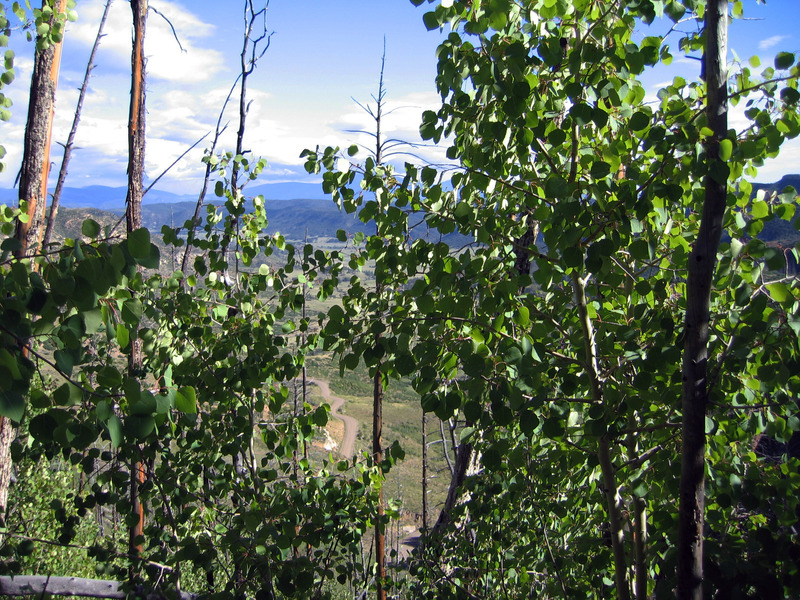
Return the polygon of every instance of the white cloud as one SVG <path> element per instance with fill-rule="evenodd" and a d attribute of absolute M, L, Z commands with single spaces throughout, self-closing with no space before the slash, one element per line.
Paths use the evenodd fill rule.
<path fill-rule="evenodd" d="M 784 35 L 775 35 L 760 41 L 758 45 L 760 50 L 766 50 L 773 47 L 777 45 L 784 40 L 789 38 L 792 36 Z"/>
<path fill-rule="evenodd" d="M 167 80 L 176 85 L 209 81 L 223 66 L 223 56 L 221 52 L 205 47 L 204 41 L 212 37 L 215 31 L 214 25 L 205 22 L 176 3 L 164 0 L 153 5 L 161 15 L 151 11 L 148 16 L 145 44 L 145 53 L 147 57 L 147 74 L 149 78 Z M 102 39 L 98 52 L 104 55 L 112 54 L 115 63 L 123 69 L 129 69 L 132 32 L 131 14 L 127 3 L 112 3 L 104 31 L 107 35 Z M 93 0 L 81 5 L 80 20 L 71 26 L 65 40 L 75 40 L 90 47 L 94 42 L 103 8 L 104 2 Z M 174 33 L 165 19 L 169 21 L 175 29 Z"/>

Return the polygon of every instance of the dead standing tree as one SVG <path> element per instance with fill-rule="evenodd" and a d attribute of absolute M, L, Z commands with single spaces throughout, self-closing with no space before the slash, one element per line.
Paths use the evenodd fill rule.
<path fill-rule="evenodd" d="M 133 22 L 132 77 L 128 130 L 129 159 L 128 166 L 128 187 L 126 201 L 126 216 L 127 232 L 129 236 L 141 226 L 141 207 L 143 192 L 145 146 L 145 72 L 144 41 L 148 8 L 147 0 L 130 0 Z M 141 555 L 144 526 L 144 511 L 139 498 L 139 488 L 144 479 L 144 469 L 139 456 L 131 457 L 130 480 L 130 500 L 134 514 L 138 516 L 137 522 L 132 524 L 129 533 L 129 551 L 131 556 Z M 131 346 L 128 361 L 128 368 L 130 377 L 137 377 L 141 374 L 143 362 L 142 349 L 142 342 L 134 330 L 130 337 Z M 131 576 L 135 573 L 132 567 Z"/>
<path fill-rule="evenodd" d="M 363 133 L 375 139 L 374 150 L 369 150 L 377 166 L 382 165 L 388 145 L 395 140 L 384 140 L 382 136 L 382 127 L 387 93 L 384 84 L 385 61 L 386 55 L 384 38 L 384 47 L 382 56 L 377 96 L 371 96 L 376 104 L 375 110 L 353 99 L 374 121 L 376 131 L 348 130 L 353 133 Z M 385 515 L 383 489 L 381 485 L 379 492 L 375 523 L 375 554 L 377 587 L 376 592 L 376 600 L 386 600 L 386 592 L 384 585 L 386 574 L 385 543 Z M 372 454 L 375 464 L 380 466 L 384 458 L 382 443 L 382 415 L 384 391 L 384 377 L 380 362 L 375 368 L 373 379 L 373 409 Z M 383 292 L 379 282 L 376 288 L 376 297 L 380 298 Z M 379 306 L 375 319 L 384 320 L 380 311 L 383 307 Z M 380 343 L 380 334 L 374 339 L 377 347 Z"/>
<path fill-rule="evenodd" d="M 63 25 L 66 19 L 66 0 L 43 0 L 42 7 L 52 9 L 47 27 L 42 27 L 36 41 L 36 53 L 30 91 L 22 164 L 19 177 L 19 189 L 20 207 L 27 211 L 27 221 L 19 220 L 15 232 L 17 242 L 16 257 L 21 259 L 31 256 L 37 252 L 41 240 L 47 194 L 47 183 L 50 165 L 50 145 L 54 111 L 55 95 L 59 73 L 62 43 L 61 35 L 55 36 L 56 31 L 63 35 Z M 0 416 L 0 516 L 4 518 L 11 475 L 10 445 L 14 437 L 14 425 L 8 417 Z"/>
<path fill-rule="evenodd" d="M 244 0 L 244 33 L 242 50 L 240 56 L 240 66 L 239 123 L 236 143 L 235 156 L 243 156 L 245 152 L 243 143 L 250 103 L 247 99 L 247 84 L 249 76 L 253 73 L 259 60 L 269 48 L 272 34 L 267 30 L 267 15 L 269 7 L 269 0 L 265 0 L 263 8 L 256 9 L 253 0 Z M 240 192 L 238 181 L 240 169 L 240 161 L 234 161 L 231 172 L 230 191 L 232 199 L 238 199 Z M 230 241 L 230 235 L 226 235 L 222 240 L 221 255 L 224 260 Z M 230 232 L 236 232 L 238 225 L 238 216 L 232 216 Z"/>

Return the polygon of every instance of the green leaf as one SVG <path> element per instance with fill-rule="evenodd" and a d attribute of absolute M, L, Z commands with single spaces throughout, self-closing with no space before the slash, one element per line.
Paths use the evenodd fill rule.
<path fill-rule="evenodd" d="M 520 416 L 520 427 L 523 433 L 530 436 L 534 433 L 540 422 L 539 418 L 533 410 L 524 410 Z"/>
<path fill-rule="evenodd" d="M 724 161 L 728 161 L 731 157 L 733 152 L 733 144 L 731 140 L 727 139 L 724 139 L 719 142 L 719 158 Z"/>
<path fill-rule="evenodd" d="M 130 335 L 128 330 L 123 323 L 118 323 L 116 327 L 116 338 L 118 342 L 121 349 L 125 349 L 129 345 L 130 339 Z"/>
<path fill-rule="evenodd" d="M 545 194 L 550 199 L 561 199 L 568 194 L 568 184 L 563 178 L 557 175 L 549 177 L 545 186 Z"/>
<path fill-rule="evenodd" d="M 396 355 L 394 362 L 394 367 L 398 374 L 402 376 L 407 376 L 413 374 L 417 368 L 417 362 L 411 354 L 405 353 Z"/>
<path fill-rule="evenodd" d="M 756 219 L 763 219 L 767 217 L 769 213 L 769 209 L 768 205 L 765 201 L 761 200 L 755 200 L 752 205 L 751 212 L 752 216 Z"/>
<path fill-rule="evenodd" d="M 22 394 L 14 390 L 0 390 L 0 416 L 6 417 L 16 422 L 21 422 L 25 411 L 25 400 Z"/>
<path fill-rule="evenodd" d="M 611 165 L 604 161 L 594 161 L 592 165 L 590 172 L 591 176 L 596 179 L 600 179 L 606 177 L 610 173 L 611 169 Z"/>
<path fill-rule="evenodd" d="M 197 401 L 195 389 L 189 386 L 182 386 L 177 392 L 175 398 L 175 408 L 179 411 L 188 414 L 197 414 Z"/>
<path fill-rule="evenodd" d="M 784 87 L 780 93 L 780 97 L 783 102 L 787 104 L 797 104 L 800 100 L 800 93 L 797 89 L 789 87 Z"/>
<path fill-rule="evenodd" d="M 650 123 L 650 117 L 647 113 L 639 111 L 633 114 L 629 121 L 628 125 L 631 131 L 635 131 L 636 132 L 644 130 Z"/>
<path fill-rule="evenodd" d="M 324 427 L 328 422 L 329 418 L 328 414 L 328 409 L 327 405 L 322 405 L 317 408 L 314 412 L 312 416 L 313 421 L 316 426 L 320 427 Z"/>
<path fill-rule="evenodd" d="M 64 383 L 53 392 L 53 399 L 56 405 L 63 406 L 75 406 L 80 404 L 83 400 L 83 394 L 81 389 L 71 383 Z"/>
<path fill-rule="evenodd" d="M 795 60 L 795 56 L 793 53 L 785 52 L 779 52 L 776 56 L 774 60 L 774 65 L 777 70 L 786 70 L 790 68 L 793 64 Z"/>
<path fill-rule="evenodd" d="M 148 258 L 150 255 L 150 234 L 148 229 L 144 228 L 140 228 L 128 234 L 128 248 L 131 255 L 134 259 Z"/>
<path fill-rule="evenodd" d="M 423 14 L 423 22 L 426 28 L 430 31 L 436 29 L 440 28 L 440 24 L 436 12 L 432 11 Z"/>
<path fill-rule="evenodd" d="M 90 218 L 85 220 L 82 224 L 81 230 L 83 235 L 90 238 L 94 238 L 98 236 L 100 232 L 100 226 L 97 222 Z"/>
<path fill-rule="evenodd" d="M 146 439 L 155 429 L 155 420 L 153 416 L 149 415 L 130 415 L 125 418 L 123 428 L 126 435 L 132 439 L 139 441 Z"/>
<path fill-rule="evenodd" d="M 103 323 L 102 311 L 99 307 L 94 309 L 81 313 L 85 328 L 86 334 L 95 334 Z"/>
<path fill-rule="evenodd" d="M 124 301 L 123 304 L 121 314 L 125 323 L 134 327 L 138 325 L 141 320 L 143 312 L 143 307 L 141 301 L 135 298 L 131 298 Z"/>
<path fill-rule="evenodd" d="M 788 300 L 794 300 L 789 287 L 783 282 L 768 283 L 766 286 L 769 291 L 771 297 L 778 303 L 783 304 Z"/>
<path fill-rule="evenodd" d="M 521 327 L 526 328 L 530 323 L 530 313 L 529 309 L 525 306 L 519 306 L 513 318 L 514 322 Z"/>
<path fill-rule="evenodd" d="M 542 435 L 548 438 L 555 439 L 562 437 L 565 431 L 563 419 L 556 417 L 550 417 L 545 420 L 542 426 Z"/>
<path fill-rule="evenodd" d="M 505 28 L 508 22 L 507 15 L 505 11 L 493 11 L 489 16 L 489 25 L 493 30 L 499 31 Z"/>

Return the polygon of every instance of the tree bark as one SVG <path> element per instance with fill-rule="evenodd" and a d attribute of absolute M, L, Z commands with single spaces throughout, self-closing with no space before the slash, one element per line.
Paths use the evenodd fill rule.
<path fill-rule="evenodd" d="M 128 169 L 128 186 L 126 202 L 126 222 L 128 235 L 141 227 L 141 206 L 143 190 L 145 147 L 145 73 L 144 40 L 148 7 L 147 0 L 130 0 L 132 13 L 134 35 L 132 57 L 132 81 L 128 129 L 129 158 Z M 144 529 L 144 511 L 140 498 L 140 486 L 144 479 L 144 469 L 139 456 L 133 456 L 131 461 L 130 498 L 132 509 L 138 518 L 129 531 L 129 551 L 132 557 L 141 555 Z M 141 375 L 143 363 L 142 342 L 136 331 L 131 331 L 131 346 L 128 362 L 129 377 L 137 377 Z M 135 565 L 131 567 L 130 576 L 134 577 Z"/>
<path fill-rule="evenodd" d="M 78 596 L 95 598 L 122 599 L 127 598 L 127 592 L 122 589 L 123 583 L 115 581 L 77 578 L 72 577 L 28 576 L 0 576 L 0 595 L 7 596 L 42 596 L 46 594 L 68 596 Z M 181 600 L 193 600 L 197 598 L 197 594 L 181 592 L 179 596 Z M 153 595 L 145 595 L 146 598 L 164 597 Z"/>
<path fill-rule="evenodd" d="M 17 221 L 15 236 L 20 245 L 14 255 L 19 259 L 34 255 L 37 250 L 42 234 L 47 192 L 47 182 L 50 165 L 50 147 L 56 90 L 60 64 L 62 43 L 51 43 L 47 48 L 36 52 L 29 99 L 29 106 L 25 134 L 23 157 L 19 182 L 19 199 L 27 201 L 28 222 Z M 7 417 L 0 416 L 0 518 L 4 520 L 12 468 L 10 445 L 14 438 L 13 422 Z M 66 9 L 66 0 L 59 0 L 55 10 L 62 14 Z M 22 352 L 27 355 L 27 349 Z"/>
<path fill-rule="evenodd" d="M 683 418 L 682 429 L 682 466 L 680 483 L 677 582 L 677 597 L 682 600 L 701 600 L 703 596 L 703 537 L 705 490 L 705 418 L 708 399 L 707 378 L 711 290 L 726 203 L 727 181 L 725 166 L 719 158 L 719 142 L 727 136 L 727 78 L 726 57 L 728 0 L 709 0 L 706 12 L 706 49 L 704 58 L 707 87 L 707 124 L 713 132 L 706 146 L 708 170 L 705 179 L 705 197 L 699 233 L 689 259 L 687 282 L 687 309 L 685 319 L 685 343 L 682 367 L 683 376 L 682 397 Z"/>
<path fill-rule="evenodd" d="M 628 563 L 624 543 L 624 531 L 625 521 L 623 515 L 624 507 L 616 477 L 616 470 L 611 459 L 612 439 L 607 435 L 602 435 L 598 442 L 598 460 L 602 475 L 614 562 L 614 571 L 617 596 L 618 600 L 630 600 L 630 588 L 628 576 Z M 588 311 L 585 283 L 573 270 L 572 283 L 576 306 L 580 315 L 585 351 L 586 372 L 590 379 L 592 390 L 592 398 L 595 404 L 602 405 L 604 401 L 602 381 L 600 377 L 594 327 Z"/>
<path fill-rule="evenodd" d="M 15 236 L 22 246 L 17 252 L 17 257 L 29 256 L 37 251 L 42 236 L 45 209 L 47 197 L 47 183 L 50 167 L 50 148 L 56 91 L 61 58 L 62 42 L 50 44 L 47 48 L 36 52 L 30 92 L 28 113 L 25 134 L 23 159 L 19 179 L 19 199 L 27 201 L 28 223 L 18 222 Z M 66 11 L 66 0 L 60 0 L 55 8 L 58 14 Z"/>
<path fill-rule="evenodd" d="M 12 421 L 7 417 L 0 416 L 0 521 L 5 522 L 5 517 L 12 470 L 12 463 L 10 447 L 15 435 L 15 430 Z M 4 535 L 0 534 L 0 544 L 2 541 Z"/>
<path fill-rule="evenodd" d="M 471 443 L 461 443 L 457 450 L 454 469 L 446 498 L 436 523 L 433 528 L 434 535 L 441 534 L 446 526 L 452 522 L 452 511 L 458 505 L 469 500 L 462 488 L 467 478 L 477 474 L 480 469 L 480 455 Z"/>
<path fill-rule="evenodd" d="M 130 100 L 128 131 L 129 158 L 128 165 L 128 187 L 126 201 L 126 220 L 128 233 L 141 227 L 141 205 L 143 190 L 145 146 L 145 69 L 144 42 L 148 5 L 147 0 L 131 0 L 134 32 L 132 60 L 132 84 Z"/>

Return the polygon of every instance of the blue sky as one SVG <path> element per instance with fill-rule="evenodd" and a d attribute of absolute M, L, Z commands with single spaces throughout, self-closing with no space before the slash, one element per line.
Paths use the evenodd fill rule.
<path fill-rule="evenodd" d="M 299 154 L 305 148 L 365 141 L 347 129 L 371 129 L 370 119 L 351 99 L 369 103 L 376 89 L 384 36 L 386 40 L 386 83 L 390 108 L 395 109 L 384 125 L 390 136 L 417 142 L 421 111 L 439 107 L 434 81 L 439 32 L 427 32 L 421 21 L 428 4 L 416 8 L 407 0 L 271 0 L 267 27 L 273 34 L 271 45 L 249 82 L 252 103 L 245 142 L 253 154 L 266 157 L 271 164 L 262 181 L 306 181 Z M 148 119 L 147 174 L 153 178 L 192 143 L 213 128 L 220 107 L 238 71 L 242 24 L 241 2 L 234 0 L 151 0 L 150 5 L 170 19 L 186 52 L 181 51 L 164 19 L 150 12 L 146 45 L 148 60 Z M 125 135 L 128 105 L 131 26 L 129 4 L 124 0 L 114 0 L 84 109 L 67 185 L 74 187 L 90 185 L 124 185 L 127 147 Z M 800 0 L 769 0 L 766 6 L 745 0 L 746 20 L 732 24 L 730 47 L 744 60 L 757 53 L 767 63 L 778 50 L 800 51 Z M 63 142 L 69 130 L 85 65 L 104 4 L 103 0 L 77 0 L 79 21 L 70 25 L 65 39 L 54 139 Z M 2 125 L 7 167 L 0 177 L 0 187 L 10 187 L 19 165 L 33 49 L 17 37 L 14 47 L 17 53 L 16 81 L 4 91 L 14 100 L 12 121 Z M 194 150 L 158 184 L 161 190 L 193 194 L 200 188 L 202 148 Z M 789 172 L 800 172 L 800 144 L 791 144 L 782 158 L 762 169 L 758 180 L 772 181 Z M 697 60 L 677 59 L 671 68 L 653 72 L 645 79 L 651 94 L 677 74 L 694 77 L 699 67 Z M 233 109 L 225 118 L 232 123 L 222 146 L 233 148 L 237 116 Z M 442 149 L 424 149 L 419 153 L 434 163 L 443 159 Z M 53 146 L 54 174 L 60 164 L 61 148 Z"/>

